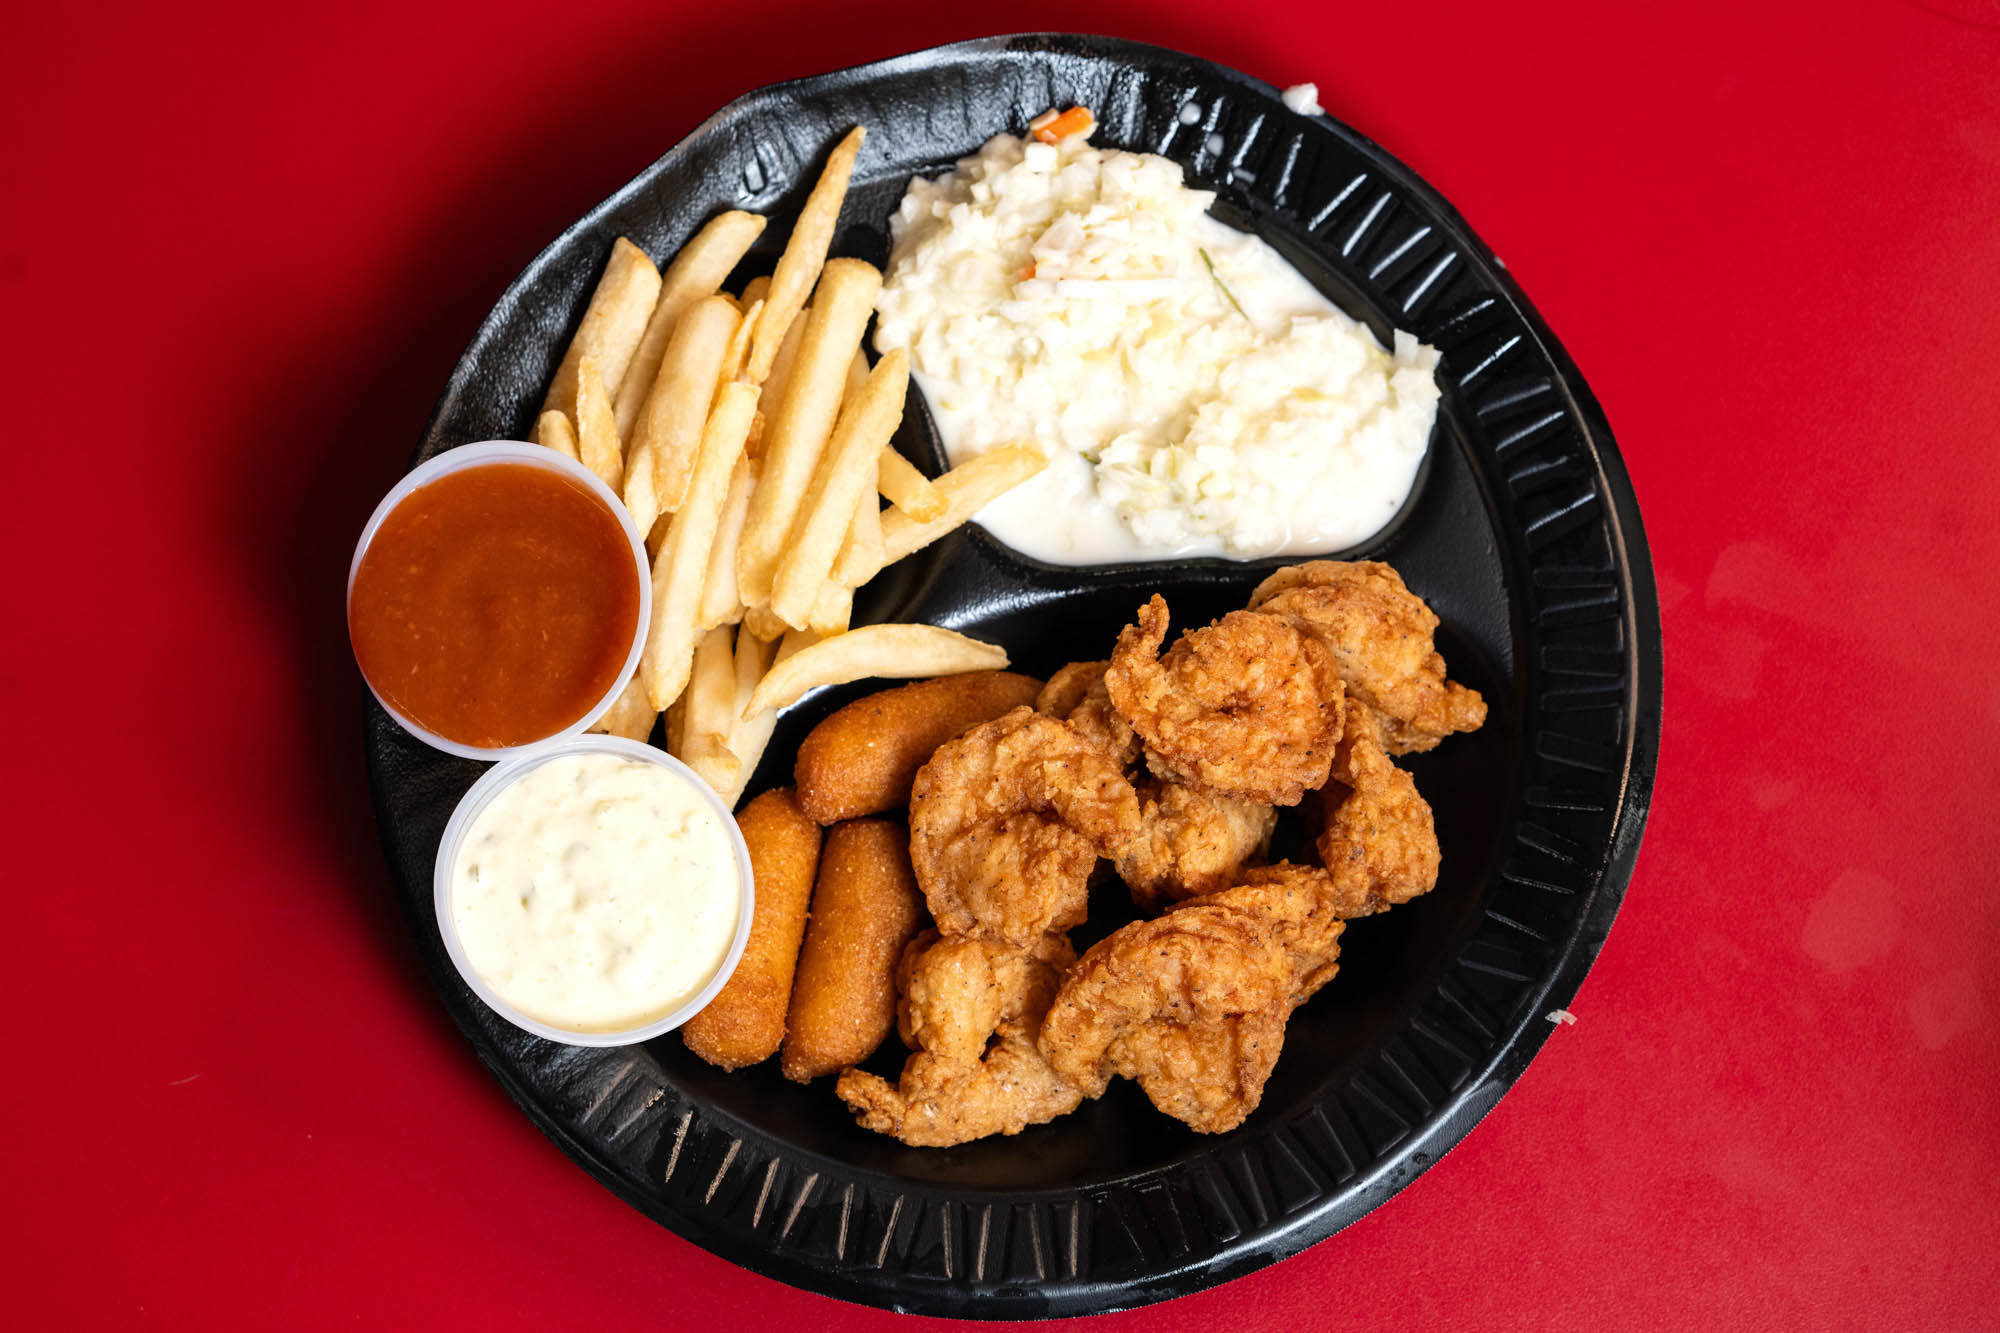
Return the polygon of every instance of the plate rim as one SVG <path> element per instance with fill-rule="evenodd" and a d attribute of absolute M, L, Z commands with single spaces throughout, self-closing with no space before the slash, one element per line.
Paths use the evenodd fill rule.
<path fill-rule="evenodd" d="M 1499 1046 L 1372 1173 L 1322 1195 L 1315 1203 L 1176 1264 L 1116 1282 L 1081 1278 L 1048 1292 L 877 1270 L 888 1282 L 864 1282 L 851 1271 L 769 1246 L 747 1244 L 632 1187 L 619 1168 L 549 1111 L 520 1073 L 468 1016 L 427 949 L 418 951 L 441 1001 L 479 1058 L 529 1120 L 596 1180 L 657 1223 L 729 1262 L 792 1286 L 852 1302 L 904 1312 L 979 1318 L 1048 1318 L 1128 1309 L 1214 1286 L 1296 1254 L 1365 1217 L 1462 1141 L 1522 1074 L 1554 1030 L 1541 1011 L 1571 1002 L 1602 947 L 1632 877 L 1649 811 L 1659 755 L 1664 659 L 1656 581 L 1632 483 L 1602 407 L 1571 357 L 1507 270 L 1452 203 L 1404 163 L 1343 121 L 1323 113 L 1308 119 L 1336 135 L 1439 218 L 1532 335 L 1583 435 L 1617 564 L 1629 675 L 1624 701 L 1628 717 L 1618 793 L 1604 864 L 1563 950 L 1537 979 L 1528 1013 L 1495 1036 Z M 758 101 L 811 96 L 825 85 L 890 76 L 953 56 L 1067 51 L 1116 62 L 1167 57 L 1201 75 L 1276 101 L 1278 87 L 1201 56 L 1131 39 L 1079 33 L 1027 32 L 947 43 L 749 89 L 720 107 L 550 240 L 509 283 L 470 337 L 425 425 L 410 466 L 436 453 L 440 425 L 467 386 L 472 355 L 509 317 L 511 299 L 559 259 L 575 239 L 643 190 L 668 159 Z M 378 836 L 392 880 L 421 944 L 423 896 L 410 893 L 391 836 L 392 810 L 381 750 L 370 740 L 364 746 Z M 925 1199 L 950 1200 L 955 1191 L 911 1180 L 904 1192 Z M 789 1148 L 753 1126 L 740 1126 L 759 1140 Z"/>

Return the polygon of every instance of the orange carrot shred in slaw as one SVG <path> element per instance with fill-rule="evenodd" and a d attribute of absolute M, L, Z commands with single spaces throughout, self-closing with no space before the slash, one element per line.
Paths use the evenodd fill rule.
<path fill-rule="evenodd" d="M 1074 106 L 1059 113 L 1052 109 L 1030 121 L 1029 128 L 1036 139 L 1044 143 L 1053 144 L 1072 135 L 1088 132 L 1094 125 L 1094 116 L 1088 108 Z"/>

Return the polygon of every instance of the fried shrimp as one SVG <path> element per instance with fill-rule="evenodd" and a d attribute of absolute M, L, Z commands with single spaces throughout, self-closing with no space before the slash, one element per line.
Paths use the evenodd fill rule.
<path fill-rule="evenodd" d="M 1105 680 L 1111 702 L 1144 741 L 1148 762 L 1155 772 L 1198 784 L 1239 800 L 1289 806 L 1325 783 L 1341 731 L 1343 690 L 1332 653 L 1320 641 L 1281 616 L 1234 611 L 1208 627 L 1186 632 L 1162 658 L 1158 655 L 1169 625 L 1166 602 L 1156 594 L 1120 635 Z"/>
<path fill-rule="evenodd" d="M 910 803 L 911 850 L 918 880 L 940 930 L 947 935 L 974 935 L 1025 947 L 1046 933 L 1067 929 L 1085 919 L 1088 882 L 1101 857 L 1115 857 L 1139 830 L 1138 798 L 1115 763 L 1065 723 L 1021 707 L 940 747 L 915 778 Z"/>
<path fill-rule="evenodd" d="M 1203 896 L 1199 903 L 1241 910 L 1266 924 L 1286 954 L 1293 978 L 1289 1006 L 1296 1007 L 1334 977 L 1338 969 L 1339 941 L 1345 927 L 1344 900 L 1329 874 L 1319 868 L 1285 863 L 1243 871 L 1234 886 Z M 1193 904 L 1184 904 L 1172 910 L 1183 911 Z"/>
<path fill-rule="evenodd" d="M 1202 1132 L 1219 1132 L 1237 1126 L 1259 1103 L 1264 1082 L 1276 1060 L 1293 991 L 1293 966 L 1271 927 L 1240 907 L 1203 900 L 1159 918 L 1131 923 L 1094 945 L 1068 973 L 1041 1027 L 1040 1048 L 1055 1073 L 1095 1097 L 1115 1074 L 1135 1078 L 1158 1108 Z"/>
<path fill-rule="evenodd" d="M 1241 801 L 1182 783 L 1153 781 L 1140 787 L 1141 830 L 1116 860 L 1116 869 L 1138 906 L 1147 910 L 1227 886 L 1246 861 L 1263 853 L 1277 820 L 1276 810 L 1268 804 Z"/>
<path fill-rule="evenodd" d="M 907 950 L 899 974 L 898 1029 L 906 1045 L 949 1062 L 972 1062 L 982 1057 L 989 1037 L 1004 1024 L 1044 1014 L 1076 954 L 1063 935 L 1045 936 L 1030 949 L 1020 951 L 989 940 L 960 936 L 941 938 L 929 931 Z"/>
<path fill-rule="evenodd" d="M 1100 746 L 1122 768 L 1131 766 L 1140 756 L 1141 744 L 1134 730 L 1114 709 L 1104 682 L 1108 661 L 1074 662 L 1054 673 L 1035 700 L 1036 711 L 1068 721 L 1073 728 Z"/>
<path fill-rule="evenodd" d="M 1323 825 L 1315 841 L 1319 856 L 1339 895 L 1342 916 L 1353 917 L 1379 912 L 1429 891 L 1436 885 L 1441 859 L 1431 808 L 1418 792 L 1411 776 L 1392 762 L 1378 740 L 1379 730 L 1366 707 L 1353 708 L 1337 756 L 1332 779 L 1321 793 Z"/>
<path fill-rule="evenodd" d="M 1278 570 L 1260 584 L 1249 601 L 1250 610 L 1290 619 L 1331 650 L 1350 698 L 1365 704 L 1379 718 L 1381 741 L 1390 755 L 1430 750 L 1450 733 L 1476 730 L 1485 721 L 1486 705 L 1478 692 L 1445 679 L 1445 663 L 1432 642 L 1439 619 L 1390 566 L 1377 562 L 1315 561 Z"/>
<path fill-rule="evenodd" d="M 861 1126 L 922 1148 L 951 1146 L 996 1134 L 1009 1135 L 1069 1113 L 1084 1101 L 1084 1092 L 1055 1073 L 1036 1046 L 1040 1016 L 1001 1023 L 983 1057 L 970 1062 L 949 1060 L 921 1051 L 908 1058 L 896 1084 L 863 1070 L 848 1070 L 836 1081 L 836 1094 L 854 1111 Z"/>

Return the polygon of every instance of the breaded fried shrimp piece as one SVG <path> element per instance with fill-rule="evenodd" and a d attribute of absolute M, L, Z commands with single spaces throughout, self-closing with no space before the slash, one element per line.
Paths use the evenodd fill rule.
<path fill-rule="evenodd" d="M 1260 584 L 1250 598 L 1249 609 L 1289 618 L 1331 649 L 1348 694 L 1373 710 L 1379 719 L 1382 743 L 1391 755 L 1433 749 L 1447 734 L 1475 730 L 1485 721 L 1486 705 L 1478 692 L 1446 679 L 1444 661 L 1432 642 L 1439 619 L 1390 566 L 1379 562 L 1315 561 L 1278 570 Z"/>
<path fill-rule="evenodd" d="M 1062 935 L 1046 936 L 1029 950 L 1018 950 L 994 941 L 962 936 L 941 938 L 929 932 L 931 944 L 913 957 L 906 952 L 907 963 L 899 979 L 898 1024 L 905 1043 L 947 1061 L 972 1062 L 982 1057 L 989 1037 L 1005 1022 L 1045 1013 L 1067 968 L 1075 962 L 1075 952 Z"/>
<path fill-rule="evenodd" d="M 1269 926 L 1241 908 L 1200 901 L 1158 918 L 1130 923 L 1095 944 L 1068 973 L 1042 1026 L 1040 1048 L 1056 1074 L 1093 1096 L 1102 1092 L 1114 1074 L 1138 1078 L 1156 1105 L 1169 1114 L 1191 1114 L 1190 1125 L 1207 1133 L 1233 1126 L 1257 1104 L 1264 1076 L 1275 1061 L 1295 982 L 1288 956 Z M 1236 1028 L 1243 1040 L 1219 1033 L 1180 1033 L 1179 1029 Z M 1255 1060 L 1239 1058 L 1254 1049 Z"/>
<path fill-rule="evenodd" d="M 1185 633 L 1163 657 L 1158 655 L 1169 625 L 1166 602 L 1155 594 L 1120 635 L 1105 678 L 1111 702 L 1144 741 L 1148 763 L 1156 773 L 1200 785 L 1238 800 L 1290 806 L 1325 783 L 1341 728 L 1343 691 L 1330 651 L 1283 617 L 1233 611 L 1212 625 Z"/>
<path fill-rule="evenodd" d="M 1140 785 L 1141 830 L 1116 860 L 1116 872 L 1128 887 L 1136 905 L 1149 910 L 1229 885 L 1246 861 L 1263 853 L 1276 823 L 1276 810 L 1268 804 L 1241 801 L 1182 783 L 1154 781 Z"/>
<path fill-rule="evenodd" d="M 1432 810 L 1418 792 L 1411 775 L 1394 764 L 1380 744 L 1378 727 L 1364 706 L 1353 709 L 1337 755 L 1332 779 L 1320 794 L 1323 822 L 1315 843 L 1320 860 L 1338 891 L 1343 916 L 1354 917 L 1379 912 L 1429 891 L 1436 885 L 1441 859 Z"/>
<path fill-rule="evenodd" d="M 1026 947 L 1048 932 L 1066 930 L 1084 920 L 1089 879 L 1100 857 L 1117 855 L 1139 830 L 1138 798 L 1116 764 L 1068 725 L 1023 706 L 942 746 L 917 774 L 910 799 L 911 851 L 919 884 L 940 930 L 946 935 L 974 935 Z"/>
<path fill-rule="evenodd" d="M 1294 1008 L 1331 980 L 1338 970 L 1339 944 L 1345 922 L 1340 894 L 1324 870 L 1282 862 L 1275 865 L 1244 870 L 1234 886 L 1209 894 L 1195 901 L 1242 910 L 1267 924 L 1286 954 L 1293 978 L 1290 1003 Z M 1185 910 L 1188 903 L 1171 910 Z"/>
<path fill-rule="evenodd" d="M 921 681 L 864 697 L 836 711 L 814 728 L 800 745 L 794 773 L 802 809 L 822 824 L 879 813 L 907 805 L 915 773 L 939 746 L 974 726 L 1034 701 L 1042 684 L 1031 676 L 989 670 Z"/>
<path fill-rule="evenodd" d="M 821 848 L 821 829 L 801 811 L 791 789 L 773 789 L 750 801 L 736 816 L 752 863 L 755 903 L 750 931 L 739 964 L 717 996 L 681 1028 L 682 1039 L 692 1052 L 709 1063 L 731 1070 L 762 1061 L 777 1052 L 783 1039 L 796 968 Z"/>
<path fill-rule="evenodd" d="M 1036 1046 L 1037 1023 L 1025 1020 L 1002 1023 L 984 1057 L 970 1062 L 949 1060 L 921 1051 L 908 1058 L 897 1084 L 856 1068 L 845 1071 L 836 1084 L 836 1094 L 855 1111 L 860 1125 L 914 1146 L 947 1147 L 994 1135 L 1013 1135 L 1030 1125 L 1044 1123 L 1074 1110 L 1084 1099 L 1084 1092 L 1055 1074 Z"/>
<path fill-rule="evenodd" d="M 1035 701 L 1037 711 L 1066 721 L 1078 732 L 1099 745 L 1121 768 L 1129 766 L 1138 759 L 1142 747 L 1135 732 L 1113 707 L 1103 680 L 1109 661 L 1071 663 L 1054 674 Z"/>
<path fill-rule="evenodd" d="M 781 1068 L 786 1078 L 802 1083 L 860 1062 L 873 1053 L 895 1024 L 896 1004 L 893 973 L 904 947 L 922 926 L 922 904 L 908 860 L 906 835 L 898 824 L 880 820 L 854 820 L 828 829 L 812 900 L 811 917 L 799 959 L 782 1050 Z"/>

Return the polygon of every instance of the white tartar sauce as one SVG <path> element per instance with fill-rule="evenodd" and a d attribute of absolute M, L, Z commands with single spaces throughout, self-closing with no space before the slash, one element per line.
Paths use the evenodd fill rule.
<path fill-rule="evenodd" d="M 738 872 L 732 841 L 714 807 L 679 772 L 617 755 L 569 755 L 548 760 L 502 789 L 475 818 L 460 846 L 452 874 L 451 915 L 468 962 L 500 998 L 537 1021 L 578 1034 L 622 1031 L 663 1018 L 695 996 L 721 968 L 733 942 L 740 911 Z"/>
<path fill-rule="evenodd" d="M 878 301 L 878 348 L 905 347 L 953 464 L 1003 443 L 1034 442 L 1052 457 L 1047 470 L 981 510 L 977 520 L 1003 542 L 1050 563 L 1083 564 L 1220 554 L 1235 558 L 1324 553 L 1356 544 L 1384 527 L 1406 499 L 1426 449 L 1438 405 L 1435 351 L 1398 331 L 1391 350 L 1333 306 L 1271 246 L 1208 215 L 1214 194 L 1185 187 L 1181 166 L 1161 156 L 1092 148 L 1086 131 L 1053 144 L 1000 135 L 938 180 L 913 179 L 892 223 L 892 261 Z"/>

